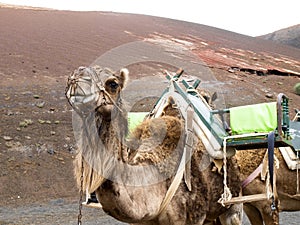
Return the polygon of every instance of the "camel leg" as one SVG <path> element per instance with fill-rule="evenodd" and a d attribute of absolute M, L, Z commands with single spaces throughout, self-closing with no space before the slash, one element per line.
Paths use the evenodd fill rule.
<path fill-rule="evenodd" d="M 158 220 L 157 218 L 156 224 L 160 224 L 179 225 L 184 225 L 192 221 L 188 221 L 186 214 L 182 215 L 177 213 L 176 210 L 177 208 L 186 212 L 187 210 L 185 205 L 181 205 L 180 207 L 180 204 L 176 206 L 178 207 L 172 208 L 173 207 L 168 207 L 166 211 L 159 215 Z M 201 215 L 196 224 L 194 225 L 201 225 L 205 224 L 206 225 L 204 222 L 206 217 L 206 214 L 201 214 Z M 194 224 L 193 222 L 192 224 Z"/>
<path fill-rule="evenodd" d="M 250 204 L 244 204 L 244 206 L 243 208 L 249 220 L 252 225 L 264 225 L 262 216 L 259 210 L 254 206 Z"/>
<path fill-rule="evenodd" d="M 199 219 L 197 223 L 195 224 L 198 225 L 204 225 L 205 224 L 206 214 L 203 214 Z"/>
<path fill-rule="evenodd" d="M 267 210 L 263 210 L 263 212 L 261 212 L 263 220 L 265 223 L 265 225 L 278 225 L 279 223 L 279 212 L 280 211 L 276 210 L 270 213 L 270 211 L 269 207 L 270 207 L 268 204 L 268 208 Z"/>
<path fill-rule="evenodd" d="M 258 201 L 260 202 L 250 203 L 244 204 L 244 210 L 249 220 L 252 225 L 274 225 L 279 224 L 279 213 L 278 209 L 274 211 L 271 210 L 271 204 L 269 201 L 265 202 Z"/>
<path fill-rule="evenodd" d="M 219 217 L 220 223 L 223 225 L 240 225 L 242 224 L 243 212 L 243 204 L 234 204 L 236 205 L 232 205 L 230 209 L 229 209 Z"/>

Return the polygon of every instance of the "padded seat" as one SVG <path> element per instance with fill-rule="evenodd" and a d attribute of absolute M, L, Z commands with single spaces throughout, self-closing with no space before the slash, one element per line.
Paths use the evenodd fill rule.
<path fill-rule="evenodd" d="M 236 107 L 230 108 L 230 124 L 231 130 L 233 135 L 239 134 L 256 133 L 261 133 L 273 131 L 277 128 L 277 102 L 272 102 L 270 103 L 265 103 L 250 105 Z"/>

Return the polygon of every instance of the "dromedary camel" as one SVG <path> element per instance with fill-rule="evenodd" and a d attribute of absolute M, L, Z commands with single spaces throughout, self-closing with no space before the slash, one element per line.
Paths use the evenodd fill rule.
<path fill-rule="evenodd" d="M 300 211 L 300 193 L 297 194 L 297 175 L 296 171 L 293 171 L 288 168 L 279 150 L 275 148 L 275 154 L 279 162 L 279 169 L 276 169 L 276 183 L 278 198 L 278 208 L 274 211 L 271 210 L 271 201 L 260 201 L 248 203 L 244 204 L 244 210 L 248 217 L 252 225 L 264 225 L 279 224 L 279 211 Z M 264 150 L 248 150 L 246 151 L 238 151 L 236 155 L 241 172 L 241 177 L 245 179 L 262 163 L 265 152 Z M 265 193 L 265 182 L 260 179 L 260 175 L 258 177 L 245 187 L 243 189 L 243 195 L 248 195 L 258 193 Z"/>
<path fill-rule="evenodd" d="M 121 221 L 133 224 L 161 225 L 174 224 L 202 224 L 206 222 L 215 220 L 218 216 L 231 210 L 223 206 L 217 202 L 223 192 L 223 175 L 213 171 L 214 165 L 200 140 L 194 138 L 193 153 L 191 159 L 191 191 L 187 186 L 183 178 L 179 179 L 179 185 L 173 196 L 168 194 L 174 178 L 179 178 L 177 169 L 180 164 L 185 143 L 183 121 L 167 113 L 163 117 L 146 120 L 133 131 L 127 144 L 126 138 L 127 132 L 127 117 L 120 94 L 128 79 L 128 70 L 123 69 L 118 73 L 114 73 L 109 70 L 98 67 L 80 67 L 71 74 L 68 80 L 66 95 L 72 106 L 79 116 L 80 123 L 76 124 L 80 129 L 74 132 L 80 137 L 78 142 L 79 150 L 74 163 L 78 187 L 91 193 L 95 191 L 104 211 L 108 214 Z M 235 157 L 230 157 L 228 161 L 228 184 L 233 196 L 238 196 L 240 192 L 240 179 Z M 228 224 L 240 224 L 239 218 L 233 218 Z M 172 198 L 169 202 L 165 198 Z M 207 163 L 203 167 L 203 162 Z"/>

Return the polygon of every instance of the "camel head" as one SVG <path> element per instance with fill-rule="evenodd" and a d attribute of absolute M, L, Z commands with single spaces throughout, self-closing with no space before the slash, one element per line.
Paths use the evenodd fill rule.
<path fill-rule="evenodd" d="M 74 162 L 75 168 L 74 170 L 78 186 L 81 187 L 81 177 L 83 172 L 85 178 L 82 185 L 84 190 L 88 189 L 90 193 L 96 190 L 104 180 L 103 174 L 107 174 L 106 168 L 101 165 L 106 165 L 105 161 L 110 161 L 112 155 L 119 156 L 119 150 L 113 145 L 117 145 L 118 141 L 122 141 L 127 132 L 127 116 L 125 110 L 122 109 L 122 103 L 120 93 L 125 86 L 128 80 L 128 69 L 122 69 L 118 72 L 112 72 L 111 70 L 97 66 L 92 67 L 80 67 L 76 69 L 69 75 L 65 94 L 69 102 L 76 113 L 75 117 L 75 125 L 80 124 L 80 130 L 76 130 L 79 145 L 78 156 Z M 106 148 L 108 139 L 111 146 Z M 82 161 L 85 165 L 82 173 Z M 115 138 L 110 138 L 110 135 L 117 137 Z M 78 121 L 78 115 L 81 119 Z M 82 129 L 83 126 L 87 129 Z M 104 162 L 103 164 L 98 162 Z"/>
<path fill-rule="evenodd" d="M 92 67 L 80 67 L 77 69 L 69 76 L 67 84 L 66 95 L 67 98 L 72 107 L 80 114 L 87 114 L 95 111 L 101 115 L 103 119 L 111 120 L 111 111 L 116 107 L 120 107 L 121 101 L 120 94 L 121 90 L 125 87 L 128 80 L 128 76 L 129 72 L 126 68 L 121 69 L 120 72 L 115 73 L 108 69 L 104 69 L 98 66 Z"/>
<path fill-rule="evenodd" d="M 103 85 L 100 94 L 102 94 L 102 96 L 98 99 L 97 104 L 97 113 L 101 115 L 103 119 L 107 120 L 111 120 L 114 116 L 113 115 L 113 110 L 118 110 L 122 111 L 122 103 L 121 99 L 120 94 L 123 88 L 125 87 L 128 80 L 128 76 L 129 72 L 126 68 L 122 68 L 119 73 L 114 73 L 109 70 L 104 71 L 106 72 L 101 74 L 102 84 Z"/>

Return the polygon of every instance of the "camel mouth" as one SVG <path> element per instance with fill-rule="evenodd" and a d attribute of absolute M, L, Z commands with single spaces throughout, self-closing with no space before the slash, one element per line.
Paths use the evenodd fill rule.
<path fill-rule="evenodd" d="M 113 116 L 114 104 L 112 103 L 106 102 L 104 102 L 94 110 L 99 113 L 100 113 L 101 116 L 102 114 L 102 118 L 106 118 L 110 120 L 111 120 Z"/>
<path fill-rule="evenodd" d="M 76 94 L 78 95 L 70 95 L 70 97 L 68 97 L 68 98 L 72 105 L 73 104 L 79 104 L 77 103 L 85 104 L 90 102 L 94 102 L 97 97 L 97 96 L 94 95 L 96 94 L 84 95 Z"/>
<path fill-rule="evenodd" d="M 74 91 L 75 88 L 74 85 L 70 85 L 67 91 L 66 92 L 66 96 L 68 100 L 69 103 L 76 112 L 80 114 L 87 114 L 94 111 L 97 107 L 96 103 L 100 96 L 100 93 L 98 92 L 88 94 L 77 92 Z"/>

